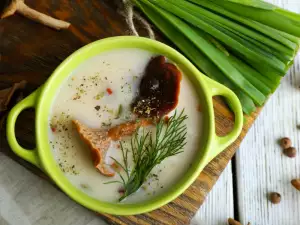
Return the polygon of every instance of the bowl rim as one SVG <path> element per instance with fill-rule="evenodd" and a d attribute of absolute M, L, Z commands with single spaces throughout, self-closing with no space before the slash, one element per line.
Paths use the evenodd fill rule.
<path fill-rule="evenodd" d="M 65 59 L 55 70 L 43 86 L 37 101 L 36 112 L 36 138 L 38 155 L 43 169 L 60 188 L 64 192 L 71 198 L 80 204 L 88 208 L 97 212 L 118 215 L 133 215 L 148 212 L 156 209 L 172 201 L 185 191 L 197 178 L 200 173 L 209 160 L 209 151 L 212 145 L 212 139 L 215 131 L 213 106 L 211 96 L 207 93 L 210 93 L 205 81 L 201 76 L 205 76 L 187 59 L 180 53 L 174 49 L 160 42 L 146 38 L 131 36 L 121 36 L 117 37 L 112 37 L 99 40 L 82 47 Z M 177 189 L 165 191 L 167 192 L 163 195 L 154 198 L 146 204 L 144 203 L 125 204 L 119 203 L 117 204 L 104 202 L 95 199 L 91 197 L 79 190 L 74 186 L 69 184 L 72 182 L 66 182 L 67 179 L 62 177 L 62 172 L 59 173 L 57 169 L 48 157 L 49 155 L 46 150 L 49 143 L 45 143 L 45 127 L 48 123 L 48 121 L 42 120 L 44 112 L 45 104 L 50 104 L 44 100 L 51 86 L 64 68 L 76 58 L 93 48 L 98 48 L 107 45 L 113 45 L 123 43 L 125 47 L 127 43 L 138 43 L 142 45 L 148 45 L 152 46 L 156 49 L 167 52 L 174 59 L 187 69 L 190 73 L 189 76 L 193 76 L 197 81 L 202 91 L 204 100 L 203 104 L 207 106 L 203 108 L 208 118 L 206 130 L 207 136 L 206 140 L 202 149 L 201 158 L 199 155 L 199 162 L 194 164 L 193 170 L 187 178 L 178 185 Z"/>

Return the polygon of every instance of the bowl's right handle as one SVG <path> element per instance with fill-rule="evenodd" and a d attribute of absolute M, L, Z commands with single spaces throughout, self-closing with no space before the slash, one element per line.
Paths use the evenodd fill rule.
<path fill-rule="evenodd" d="M 39 90 L 37 90 L 31 94 L 16 105 L 15 105 L 9 113 L 7 120 L 7 136 L 8 142 L 12 150 L 20 157 L 40 168 L 41 168 L 41 166 L 39 162 L 38 154 L 36 149 L 32 150 L 28 150 L 19 145 L 19 144 L 16 138 L 15 131 L 15 127 L 16 121 L 20 113 L 24 110 L 28 108 L 35 108 L 36 104 L 37 97 L 39 96 Z"/>
<path fill-rule="evenodd" d="M 207 77 L 203 76 L 206 82 L 210 89 L 212 97 L 217 95 L 225 97 L 229 104 L 235 116 L 234 126 L 231 132 L 225 136 L 220 137 L 216 134 L 214 134 L 215 136 L 213 139 L 212 148 L 209 154 L 210 154 L 209 159 L 211 160 L 224 150 L 237 139 L 240 134 L 242 130 L 244 118 L 243 120 L 243 113 L 241 104 L 238 98 L 231 90 L 226 87 Z"/>

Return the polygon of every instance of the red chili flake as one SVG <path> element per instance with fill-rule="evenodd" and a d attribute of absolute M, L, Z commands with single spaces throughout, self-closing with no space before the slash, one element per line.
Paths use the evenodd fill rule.
<path fill-rule="evenodd" d="M 53 126 L 51 126 L 51 129 L 53 133 L 56 132 L 56 128 Z"/>
<path fill-rule="evenodd" d="M 120 144 L 116 144 L 118 145 L 115 147 L 120 148 L 121 147 Z"/>
<path fill-rule="evenodd" d="M 122 187 L 123 188 L 119 188 L 118 191 L 120 195 L 124 195 L 125 193 L 125 189 Z"/>
<path fill-rule="evenodd" d="M 111 88 L 107 88 L 106 90 L 109 95 L 111 95 L 113 92 Z"/>

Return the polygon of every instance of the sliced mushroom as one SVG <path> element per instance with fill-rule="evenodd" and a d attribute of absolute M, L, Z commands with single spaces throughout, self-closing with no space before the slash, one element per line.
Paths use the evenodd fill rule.
<path fill-rule="evenodd" d="M 149 120 L 143 119 L 137 121 L 129 122 L 118 125 L 108 130 L 94 130 L 88 127 L 77 120 L 72 121 L 81 137 L 84 141 L 90 148 L 95 167 L 105 176 L 111 177 L 115 175 L 115 173 L 105 162 L 105 158 L 110 145 L 111 141 L 115 141 L 119 140 L 123 137 L 132 135 L 138 127 L 145 126 L 152 124 Z"/>

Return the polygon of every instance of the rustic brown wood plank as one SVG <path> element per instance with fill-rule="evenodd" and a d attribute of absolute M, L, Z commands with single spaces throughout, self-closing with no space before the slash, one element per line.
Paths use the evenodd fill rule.
<path fill-rule="evenodd" d="M 104 0 L 75 1 L 59 0 L 48 1 L 44 0 L 27 0 L 28 5 L 40 11 L 72 23 L 71 27 L 67 30 L 58 32 L 17 15 L 8 18 L 0 21 L 0 51 L 2 55 L 0 63 L 0 88 L 9 86 L 24 79 L 29 82 L 25 90 L 25 95 L 29 94 L 46 80 L 54 69 L 70 54 L 82 46 L 98 39 L 113 36 L 129 34 L 124 18 L 117 11 L 118 1 Z M 112 224 L 141 224 L 146 225 L 151 224 L 186 225 L 190 220 L 204 201 L 207 194 L 211 189 L 235 152 L 246 133 L 259 113 L 260 109 L 250 117 L 247 117 L 247 121 L 240 136 L 237 141 L 217 157 L 209 164 L 185 193 L 171 203 L 155 211 L 141 215 L 124 217 L 108 215 L 100 215 Z M 17 137 L 22 145 L 28 148 L 34 148 L 34 114 L 33 109 L 22 113 L 17 124 Z M 233 124 L 233 116 L 224 103 L 218 98 L 214 98 L 217 134 L 223 135 L 229 132 Z M 2 128 L 0 139 L 0 150 L 33 172 L 46 179 L 48 178 L 36 168 L 13 154 L 9 148 L 6 140 L 4 127 Z M 163 40 L 160 34 L 156 31 L 158 39 Z"/>

